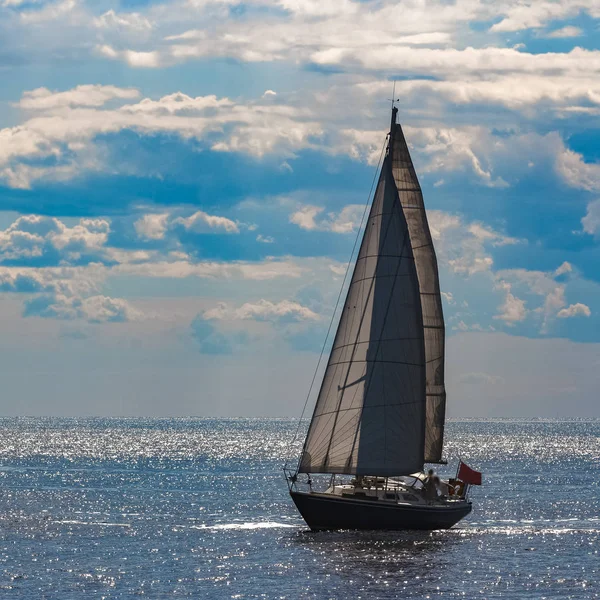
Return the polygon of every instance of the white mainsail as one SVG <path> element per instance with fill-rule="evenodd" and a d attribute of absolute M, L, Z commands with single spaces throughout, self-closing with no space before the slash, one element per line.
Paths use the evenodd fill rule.
<path fill-rule="evenodd" d="M 419 286 L 407 223 L 402 210 L 392 172 L 392 157 L 389 152 L 384 162 L 348 293 L 300 462 L 300 472 L 363 474 L 387 476 L 410 473 L 421 469 L 424 461 L 425 401 L 425 352 Z"/>
<path fill-rule="evenodd" d="M 300 461 L 299 472 L 392 476 L 420 471 L 425 461 L 437 463 L 441 458 L 445 412 L 444 363 L 444 325 L 436 260 L 420 188 L 401 127 L 395 123 L 397 110 L 393 109 L 389 148 L 381 172 L 358 257 Z"/>

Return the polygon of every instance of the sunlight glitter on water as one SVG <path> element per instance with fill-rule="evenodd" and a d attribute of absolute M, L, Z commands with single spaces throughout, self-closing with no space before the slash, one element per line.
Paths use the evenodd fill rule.
<path fill-rule="evenodd" d="M 309 532 L 290 501 L 281 471 L 285 450 L 296 423 L 288 420 L 0 419 L 0 540 L 0 585 L 2 598 L 174 598 L 475 598 L 599 598 L 600 497 L 599 490 L 600 422 L 500 421 L 448 423 L 447 474 L 451 474 L 458 455 L 484 471 L 484 486 L 473 491 L 474 511 L 458 528 L 441 532 Z"/>

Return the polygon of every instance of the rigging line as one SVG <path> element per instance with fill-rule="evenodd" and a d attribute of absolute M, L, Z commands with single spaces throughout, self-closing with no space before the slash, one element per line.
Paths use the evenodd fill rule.
<path fill-rule="evenodd" d="M 373 178 L 358 230 L 340 289 L 334 309 L 315 369 L 303 408 L 295 433 L 286 450 L 286 458 L 284 466 L 284 471 L 287 467 L 290 449 L 295 442 L 297 438 L 300 428 L 317 375 L 325 350 L 344 288 L 360 236 L 367 211 L 371 202 L 371 197 L 384 152 L 386 148 L 388 135 L 386 135 L 380 154 L 377 166 Z"/>

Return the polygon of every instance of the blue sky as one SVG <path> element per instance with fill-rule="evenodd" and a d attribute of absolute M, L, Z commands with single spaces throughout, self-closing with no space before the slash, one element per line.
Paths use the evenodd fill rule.
<path fill-rule="evenodd" d="M 339 290 L 389 123 L 389 100 L 395 80 L 400 117 L 422 185 L 439 260 L 447 326 L 449 414 L 453 416 L 600 416 L 597 394 L 600 359 L 600 9 L 594 0 L 483 1 L 221 0 L 132 1 L 0 0 L 0 372 L 4 385 L 0 413 L 10 415 L 296 415 L 300 411 Z"/>

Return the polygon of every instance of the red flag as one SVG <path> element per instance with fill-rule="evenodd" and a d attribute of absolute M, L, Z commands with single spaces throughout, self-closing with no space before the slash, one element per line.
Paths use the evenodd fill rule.
<path fill-rule="evenodd" d="M 479 472 L 471 468 L 467 465 L 461 461 L 459 467 L 457 478 L 464 482 L 468 484 L 475 485 L 482 485 L 482 474 Z"/>

